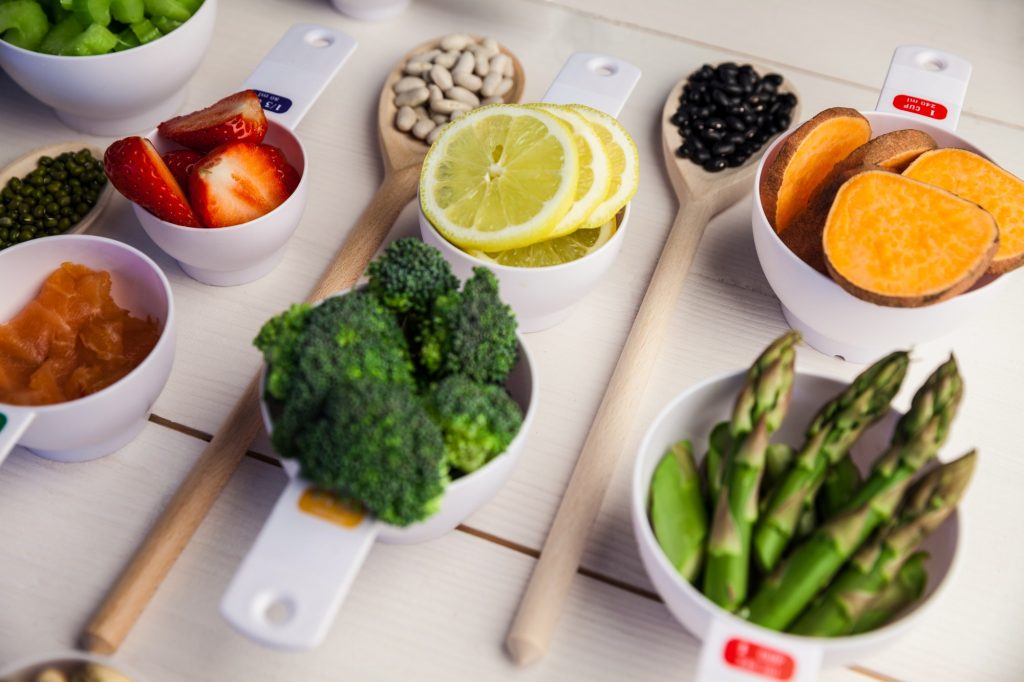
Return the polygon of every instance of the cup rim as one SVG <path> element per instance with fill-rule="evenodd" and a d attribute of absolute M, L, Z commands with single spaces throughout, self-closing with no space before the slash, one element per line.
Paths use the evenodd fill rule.
<path fill-rule="evenodd" d="M 109 59 L 115 59 L 126 53 L 137 54 L 139 50 L 149 48 L 161 42 L 166 38 L 170 37 L 191 24 L 195 18 L 205 11 L 208 6 L 215 6 L 218 0 L 204 0 L 201 6 L 180 26 L 170 33 L 150 42 L 117 52 L 110 52 L 99 55 L 55 55 L 31 50 L 17 46 L 0 39 L 0 46 L 15 53 L 26 57 L 30 56 L 38 58 L 43 61 L 51 61 L 55 62 L 71 60 L 85 62 L 97 62 Z"/>
<path fill-rule="evenodd" d="M 752 229 L 767 234 L 775 251 L 784 253 L 787 268 L 795 268 L 805 275 L 813 277 L 823 285 L 830 285 L 850 298 L 864 304 L 880 308 L 894 309 L 894 306 L 884 306 L 852 295 L 831 278 L 823 274 L 803 261 L 782 241 L 780 235 L 770 226 L 764 211 L 760 195 L 761 181 L 764 169 L 768 159 L 772 154 L 796 129 L 795 127 L 778 136 L 762 153 L 755 171 L 752 192 L 752 209 L 761 220 L 752 220 Z M 919 122 L 896 112 L 882 112 L 871 110 L 858 111 L 870 120 L 871 116 L 897 120 L 908 120 L 908 128 L 922 129 L 926 132 L 935 131 L 954 136 L 970 150 L 990 160 L 987 154 L 964 138 L 957 131 L 949 131 L 923 121 Z M 959 300 L 968 300 L 1004 280 L 1003 275 L 983 275 L 972 288 L 949 299 L 910 310 L 934 310 Z M 763 259 L 760 252 L 757 253 L 759 264 Z"/>
<path fill-rule="evenodd" d="M 747 372 L 744 368 L 712 375 L 680 391 L 670 399 L 650 422 L 637 449 L 632 473 L 630 505 L 635 538 L 638 544 L 642 544 L 650 550 L 663 573 L 671 576 L 672 583 L 683 590 L 687 600 L 695 602 L 713 618 L 718 618 L 756 628 L 775 637 L 791 638 L 800 643 L 815 642 L 826 650 L 881 645 L 898 635 L 920 617 L 935 606 L 938 598 L 947 587 L 959 566 L 963 541 L 964 526 L 959 505 L 942 524 L 957 522 L 957 540 L 952 549 L 949 565 L 941 581 L 934 585 L 932 591 L 913 605 L 912 610 L 878 628 L 859 634 L 834 637 L 813 637 L 778 631 L 752 623 L 722 608 L 707 597 L 695 586 L 685 579 L 672 567 L 656 539 L 649 521 L 646 506 L 651 478 L 643 475 L 644 453 L 650 450 L 656 428 L 668 418 L 669 414 L 699 391 L 716 384 L 741 379 Z M 798 370 L 796 376 L 829 381 L 839 386 L 845 386 L 842 380 L 819 372 Z M 653 579 L 645 561 L 644 571 Z M 659 593 L 667 607 L 669 601 Z M 699 634 L 693 633 L 699 639 L 703 639 Z"/>
<path fill-rule="evenodd" d="M 157 342 L 142 362 L 118 380 L 100 390 L 83 397 L 47 405 L 22 405 L 0 402 L 0 407 L 9 412 L 19 411 L 50 415 L 77 408 L 105 398 L 109 392 L 139 373 L 144 368 L 157 362 L 156 358 L 167 345 L 171 343 L 174 331 L 175 313 L 173 294 L 169 281 L 160 267 L 148 256 L 138 249 L 118 240 L 87 234 L 65 234 L 30 240 L 8 248 L 0 253 L 0 260 L 6 253 L 12 253 L 38 243 L 44 243 L 48 240 L 65 240 L 90 241 L 121 249 L 127 253 L 137 258 L 156 275 L 162 286 L 167 303 L 167 314 Z"/>

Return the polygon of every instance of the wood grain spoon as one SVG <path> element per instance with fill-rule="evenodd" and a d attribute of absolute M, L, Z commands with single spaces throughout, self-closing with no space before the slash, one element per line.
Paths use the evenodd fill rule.
<path fill-rule="evenodd" d="M 584 444 L 505 644 L 513 658 L 521 666 L 537 661 L 546 654 L 550 640 L 618 460 L 629 443 L 636 406 L 640 405 L 675 305 L 709 220 L 751 192 L 760 151 L 740 166 L 712 174 L 674 152 L 684 142 L 670 119 L 675 112 L 686 78 L 674 85 L 665 103 L 661 120 L 664 157 L 670 181 L 679 201 L 679 208 L 643 299 Z M 799 99 L 792 113 L 792 121 L 799 120 Z M 786 81 L 782 91 L 793 92 Z M 755 67 L 761 75 L 771 70 Z"/>
<path fill-rule="evenodd" d="M 156 522 L 83 633 L 82 644 L 89 651 L 110 655 L 118 648 L 230 479 L 262 425 L 259 408 L 259 377 L 257 373 Z M 382 243 L 405 205 L 415 197 L 420 170 L 428 145 L 394 128 L 395 113 L 392 86 L 401 77 L 404 65 L 411 55 L 437 47 L 439 38 L 419 46 L 406 54 L 385 81 L 378 104 L 378 133 L 384 161 L 384 181 L 314 288 L 307 301 L 315 302 L 336 291 L 349 288 L 355 284 Z M 506 96 L 506 101 L 518 101 L 522 94 L 525 80 L 522 66 L 516 57 L 504 47 L 499 48 L 513 60 L 515 85 Z"/>

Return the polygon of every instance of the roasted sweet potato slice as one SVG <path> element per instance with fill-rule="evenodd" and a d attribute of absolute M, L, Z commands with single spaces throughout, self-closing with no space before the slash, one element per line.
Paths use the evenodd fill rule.
<path fill-rule="evenodd" d="M 1024 182 L 985 158 L 963 149 L 945 148 L 923 154 L 903 172 L 905 176 L 940 187 L 981 206 L 994 217 L 999 229 L 999 248 L 989 268 L 991 274 L 1001 274 L 1024 265 Z"/>
<path fill-rule="evenodd" d="M 780 237 L 796 255 L 823 274 L 827 274 L 821 237 L 825 222 L 836 194 L 841 186 L 855 174 L 869 170 L 887 170 L 900 172 L 918 156 L 936 147 L 936 141 L 928 134 L 914 129 L 906 129 L 883 134 L 858 147 L 833 167 L 809 199 L 806 207 L 797 214 Z"/>
<path fill-rule="evenodd" d="M 768 221 L 778 233 L 783 233 L 797 214 L 805 208 L 811 196 L 833 167 L 855 149 L 869 140 L 871 132 L 869 122 L 854 109 L 836 107 L 824 110 L 797 128 L 782 144 L 777 155 L 764 171 L 760 191 L 761 201 Z"/>
<path fill-rule="evenodd" d="M 854 176 L 842 185 L 830 210 L 823 233 L 823 245 L 828 271 L 841 287 L 860 298 L 883 306 L 914 307 L 940 302 L 967 290 L 985 273 L 998 247 L 999 232 L 994 217 L 979 206 L 939 188 L 893 173 L 867 170 Z"/>

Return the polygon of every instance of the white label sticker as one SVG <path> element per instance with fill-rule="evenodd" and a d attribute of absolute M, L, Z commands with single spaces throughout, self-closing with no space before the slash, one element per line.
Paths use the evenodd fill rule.
<path fill-rule="evenodd" d="M 817 680 L 822 658 L 822 649 L 808 640 L 804 643 L 798 638 L 775 635 L 736 619 L 715 619 L 707 636 L 704 640 L 697 678 L 698 682 L 812 682 Z"/>

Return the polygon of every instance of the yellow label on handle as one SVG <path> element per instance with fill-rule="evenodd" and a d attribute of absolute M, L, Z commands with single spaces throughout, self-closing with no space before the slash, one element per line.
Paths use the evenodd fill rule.
<path fill-rule="evenodd" d="M 366 514 L 363 505 L 356 500 L 340 497 L 329 491 L 310 486 L 303 493 L 299 500 L 298 506 L 302 511 L 347 528 L 354 528 L 361 523 Z"/>

